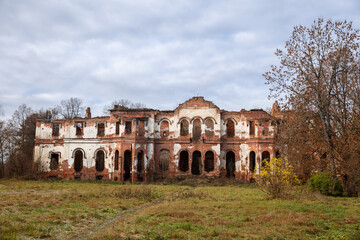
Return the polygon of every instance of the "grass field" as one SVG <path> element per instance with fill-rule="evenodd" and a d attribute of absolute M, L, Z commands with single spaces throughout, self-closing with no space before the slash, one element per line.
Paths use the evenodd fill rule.
<path fill-rule="evenodd" d="M 56 182 L 0 180 L 0 239 L 211 239 L 356 239 L 360 239 L 360 198 L 336 198 L 312 194 L 301 188 L 297 197 L 290 200 L 266 200 L 266 196 L 254 186 L 242 185 L 214 186 L 146 185 L 135 185 L 101 182 Z"/>

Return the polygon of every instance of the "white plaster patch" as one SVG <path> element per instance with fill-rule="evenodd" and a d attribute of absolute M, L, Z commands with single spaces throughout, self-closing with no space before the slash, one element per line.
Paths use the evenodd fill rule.
<path fill-rule="evenodd" d="M 174 144 L 174 155 L 178 155 L 178 154 L 181 149 L 181 144 Z"/>

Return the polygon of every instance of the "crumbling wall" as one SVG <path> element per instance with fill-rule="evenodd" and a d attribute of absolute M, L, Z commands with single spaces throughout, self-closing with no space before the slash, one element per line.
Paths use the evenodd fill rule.
<path fill-rule="evenodd" d="M 267 150 L 272 158 L 275 154 L 274 144 L 275 130 L 274 118 L 262 110 L 256 110 L 233 112 L 221 110 L 211 102 L 205 100 L 201 97 L 194 97 L 181 104 L 173 111 L 161 111 L 149 109 L 117 109 L 111 110 L 110 116 L 92 118 L 90 113 L 87 118 L 79 118 L 49 122 L 37 121 L 34 154 L 34 160 L 40 160 L 44 177 L 59 177 L 65 179 L 131 181 L 150 181 L 154 179 L 194 175 L 227 177 L 242 181 L 249 181 L 254 175 L 260 171 L 262 154 Z M 82 151 L 83 159 L 82 169 L 76 172 L 74 164 L 76 151 Z M 104 169 L 100 168 L 96 169 L 96 155 L 97 151 L 104 151 Z M 250 170 L 250 152 L 254 152 L 256 160 L 256 169 Z M 181 121 L 188 121 L 188 134 L 181 134 Z M 249 134 L 253 126 L 253 134 Z M 183 166 L 179 166 L 181 158 Z M 52 160 L 52 169 L 49 168 Z"/>

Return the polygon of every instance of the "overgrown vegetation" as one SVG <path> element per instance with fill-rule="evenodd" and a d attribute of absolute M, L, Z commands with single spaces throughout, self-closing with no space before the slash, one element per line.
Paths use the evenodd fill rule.
<path fill-rule="evenodd" d="M 329 172 L 319 172 L 321 173 L 317 173 L 308 180 L 307 182 L 309 186 L 312 191 L 318 191 L 323 194 L 325 195 L 332 196 L 341 196 L 343 191 L 342 186 L 340 181 L 332 176 Z"/>
<path fill-rule="evenodd" d="M 264 160 L 262 164 L 260 174 L 256 176 L 256 181 L 260 189 L 266 193 L 270 198 L 287 198 L 291 197 L 292 191 L 294 185 L 300 184 L 300 182 L 293 170 L 293 168 L 288 162 L 281 158 L 274 158 L 270 160 Z"/>
<path fill-rule="evenodd" d="M 356 239 L 360 233 L 360 202 L 358 198 L 334 198 L 308 192 L 306 187 L 297 187 L 298 195 L 291 199 L 284 200 L 280 199 L 266 200 L 266 195 L 253 185 L 201 186 L 194 187 L 175 185 L 124 185 L 112 182 L 70 182 L 55 181 L 49 182 L 0 180 L 0 239 L 7 239 L 150 239 L 234 239 L 238 238 L 253 239 Z"/>

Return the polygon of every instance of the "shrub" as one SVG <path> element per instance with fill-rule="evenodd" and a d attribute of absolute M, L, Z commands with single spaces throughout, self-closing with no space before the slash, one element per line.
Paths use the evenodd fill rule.
<path fill-rule="evenodd" d="M 295 174 L 292 166 L 282 158 L 274 158 L 269 161 L 265 161 L 263 166 L 261 168 L 260 174 L 256 176 L 256 181 L 260 189 L 267 194 L 271 198 L 286 198 L 290 196 L 290 193 L 293 186 L 301 183 Z"/>
<path fill-rule="evenodd" d="M 332 196 L 341 196 L 343 191 L 341 183 L 338 179 L 334 178 L 330 173 L 326 172 L 319 172 L 321 173 L 317 173 L 311 177 L 308 181 L 308 185 L 311 190 L 314 191 L 318 191 L 323 194 L 325 195 Z"/>

